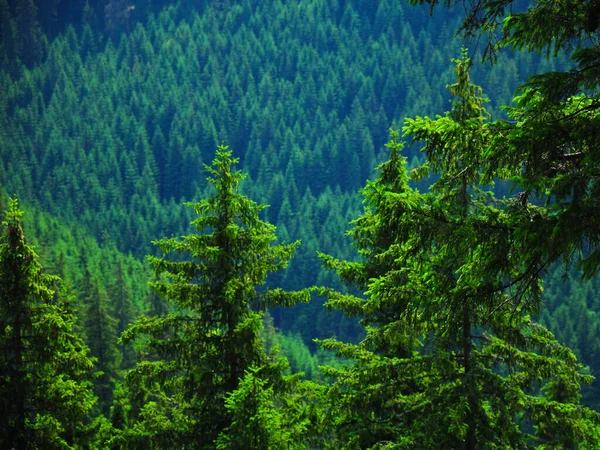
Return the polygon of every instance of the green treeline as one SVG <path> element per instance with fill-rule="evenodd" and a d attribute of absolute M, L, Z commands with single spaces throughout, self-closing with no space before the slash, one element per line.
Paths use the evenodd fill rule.
<path fill-rule="evenodd" d="M 392 0 L 222 1 L 67 1 L 0 0 L 0 209 L 4 211 L 0 249 L 0 435 L 2 448 L 597 448 L 600 437 L 598 374 L 600 367 L 598 280 L 597 84 L 594 9 L 572 1 L 573 18 L 546 2 L 533 2 L 526 14 L 509 14 L 513 1 L 480 1 L 476 9 L 423 8 Z M 474 64 L 453 33 L 458 29 L 471 41 L 490 64 Z M 501 25 L 501 34 L 483 33 Z M 508 54 L 503 47 L 525 50 Z"/>

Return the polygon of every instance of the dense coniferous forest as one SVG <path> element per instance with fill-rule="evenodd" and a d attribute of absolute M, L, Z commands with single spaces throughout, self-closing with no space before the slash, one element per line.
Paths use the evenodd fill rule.
<path fill-rule="evenodd" d="M 470 2 L 338 0 L 265 1 L 251 0 L 52 0 L 0 0 L 0 208 L 3 220 L 0 248 L 0 448 L 598 448 L 600 439 L 600 339 L 598 184 L 598 11 L 594 2 Z"/>

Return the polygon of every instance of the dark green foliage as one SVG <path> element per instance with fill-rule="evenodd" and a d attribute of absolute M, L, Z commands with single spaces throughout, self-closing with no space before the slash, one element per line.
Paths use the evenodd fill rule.
<path fill-rule="evenodd" d="M 174 312 L 151 317 L 143 316 L 124 333 L 122 339 L 125 343 L 143 335 L 148 336 L 145 347 L 151 358 L 138 364 L 126 377 L 133 392 L 143 392 L 146 396 L 130 440 L 167 449 L 185 445 L 200 448 L 213 448 L 220 434 L 227 429 L 237 429 L 236 414 L 249 414 L 262 424 L 265 419 L 262 414 L 280 416 L 270 406 L 271 391 L 280 393 L 285 385 L 282 362 L 267 356 L 259 339 L 262 315 L 255 309 L 289 306 L 308 300 L 309 292 L 286 292 L 279 288 L 269 289 L 262 287 L 268 274 L 285 268 L 299 243 L 274 245 L 276 227 L 258 218 L 263 208 L 237 192 L 242 173 L 231 168 L 236 161 L 226 147 L 219 147 L 212 167 L 205 166 L 210 173 L 209 181 L 216 191 L 210 198 L 191 204 L 197 215 L 192 224 L 198 232 L 180 239 L 166 238 L 156 242 L 164 257 L 148 257 L 157 274 L 165 274 L 168 279 L 155 281 L 152 285 L 159 295 L 174 306 Z M 238 392 L 239 382 L 256 383 L 257 410 L 240 412 L 237 400 L 245 402 L 247 386 Z M 267 439 L 262 433 L 270 434 L 281 427 L 272 423 L 272 429 L 255 428 L 256 439 Z M 245 378 L 245 371 L 256 367 L 250 378 Z M 232 445 L 220 437 L 218 446 Z"/>
<path fill-rule="evenodd" d="M 498 49 L 505 47 L 512 47 L 529 51 L 545 52 L 547 56 L 556 55 L 563 51 L 569 52 L 592 44 L 589 49 L 598 45 L 586 40 L 598 31 L 600 6 L 595 1 L 587 2 L 568 0 L 557 2 L 549 0 L 536 0 L 525 3 L 514 0 L 478 0 L 468 3 L 463 0 L 409 0 L 414 4 L 429 3 L 432 9 L 441 3 L 447 6 L 463 4 L 465 13 L 462 24 L 458 31 L 464 38 L 487 37 L 484 55 L 492 59 L 496 58 Z"/>
<path fill-rule="evenodd" d="M 134 318 L 138 316 L 134 307 L 129 289 L 126 283 L 123 265 L 120 261 L 114 273 L 114 280 L 108 292 L 108 296 L 111 302 L 114 306 L 114 316 L 117 321 L 116 332 L 119 337 L 122 334 Z M 129 369 L 133 367 L 135 363 L 135 354 L 131 345 L 123 345 L 120 350 L 121 354 L 120 359 L 120 369 Z"/>
<path fill-rule="evenodd" d="M 579 273 L 567 274 L 563 268 L 557 268 L 551 271 L 544 284 L 544 310 L 541 314 L 541 321 L 556 334 L 557 339 L 570 347 L 576 354 L 579 360 L 590 368 L 590 373 L 596 376 L 600 373 L 600 343 L 597 338 L 600 328 L 600 305 L 596 294 L 600 289 L 598 276 L 585 282 L 578 282 Z M 596 379 L 591 386 L 583 390 L 582 402 L 598 411 L 600 406 L 598 400 L 600 398 L 598 390 L 599 383 Z"/>
<path fill-rule="evenodd" d="M 219 141 L 231 143 L 250 177 L 241 189 L 248 195 L 272 206 L 263 217 L 277 224 L 280 237 L 304 242 L 289 271 L 279 276 L 276 284 L 292 290 L 332 277 L 321 270 L 315 250 L 351 257 L 340 230 L 361 211 L 356 193 L 383 157 L 381 152 L 390 124 L 405 117 L 443 110 L 444 104 L 443 85 L 451 80 L 446 55 L 458 53 L 459 41 L 450 39 L 448 30 L 458 26 L 459 17 L 452 13 L 428 22 L 425 9 L 419 11 L 389 0 L 378 3 L 377 9 L 358 1 L 334 2 L 312 0 L 305 5 L 253 0 L 222 2 L 108 2 L 135 7 L 121 28 L 125 35 L 106 37 L 104 2 L 88 1 L 88 13 L 96 17 L 79 27 L 86 1 L 70 2 L 68 9 L 60 2 L 37 2 L 42 30 L 50 30 L 54 5 L 58 14 L 45 60 L 17 79 L 0 73 L 0 136 L 5 145 L 1 149 L 0 182 L 10 191 L 67 222 L 77 225 L 102 242 L 107 235 L 123 251 L 139 257 L 154 250 L 149 243 L 157 236 L 186 235 L 191 217 L 181 202 L 205 194 L 207 183 L 196 175 Z M 309 346 L 313 337 L 337 336 L 351 339 L 360 332 L 355 325 L 335 313 L 331 319 L 317 303 L 274 315 L 277 327 L 300 334 Z M 540 59 L 501 58 L 502 64 L 475 74 L 485 85 L 494 85 L 494 100 L 510 100 L 514 87 L 531 71 L 539 70 Z M 143 10 L 150 14 L 145 22 L 135 22 Z M 438 36 L 442 20 L 448 20 L 443 35 Z M 100 280 L 106 292 L 110 285 Z"/>
<path fill-rule="evenodd" d="M 60 295 L 53 290 L 54 285 L 60 289 L 60 278 L 43 273 L 32 248 L 26 244 L 20 220 L 22 214 L 18 209 L 16 201 L 11 201 L 0 246 L 0 447 L 5 448 L 26 449 L 49 448 L 77 448 L 81 445 L 89 412 L 95 401 L 91 387 L 94 360 L 87 356 L 88 349 L 80 338 L 73 333 L 73 317 Z"/>
<path fill-rule="evenodd" d="M 98 406 L 103 414 L 107 417 L 112 401 L 114 385 L 117 375 L 117 370 L 121 361 L 121 355 L 117 345 L 117 334 L 118 320 L 114 318 L 108 306 L 108 299 L 105 292 L 101 291 L 97 279 L 87 271 L 78 290 L 81 302 L 83 306 L 82 317 L 83 332 L 85 333 L 86 341 L 90 349 L 90 354 L 97 359 L 96 367 L 99 372 L 94 384 L 96 394 L 98 398 Z"/>
<path fill-rule="evenodd" d="M 3 64 L 3 68 L 13 76 L 20 75 L 22 68 L 21 64 L 30 68 L 41 60 L 45 54 L 47 43 L 46 37 L 42 32 L 38 18 L 38 8 L 34 0 L 2 0 L 0 4 L 0 60 Z"/>

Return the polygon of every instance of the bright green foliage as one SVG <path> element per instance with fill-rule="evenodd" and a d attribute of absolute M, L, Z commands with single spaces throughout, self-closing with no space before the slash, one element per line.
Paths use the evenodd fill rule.
<path fill-rule="evenodd" d="M 533 0 L 524 5 L 517 5 L 517 0 L 478 0 L 474 1 L 456 0 L 409 0 L 413 4 L 429 3 L 432 8 L 441 3 L 447 6 L 460 5 L 464 6 L 465 15 L 461 26 L 457 32 L 465 38 L 475 38 L 485 34 L 487 38 L 484 56 L 494 60 L 500 48 L 509 47 L 531 51 L 544 52 L 548 55 L 556 55 L 563 51 L 569 51 L 584 45 L 596 46 L 595 42 L 586 40 L 596 33 L 600 24 L 600 6 L 595 2 L 583 2 L 576 0 L 562 0 L 558 2 L 550 0 Z"/>
<path fill-rule="evenodd" d="M 60 278 L 43 273 L 35 252 L 26 242 L 20 221 L 21 214 L 15 201 L 11 201 L 0 244 L 0 448 L 33 449 L 74 448 L 81 444 L 87 417 L 95 401 L 92 391 L 93 360 L 87 357 L 88 348 L 73 332 L 73 318 L 67 307 L 52 289 L 60 284 Z"/>
<path fill-rule="evenodd" d="M 508 181 L 518 193 L 523 211 L 529 214 L 530 222 L 522 221 L 515 232 L 524 244 L 520 251 L 526 258 L 538 258 L 538 267 L 548 267 L 554 262 L 573 264 L 586 279 L 598 274 L 600 267 L 600 144 L 599 122 L 600 102 L 599 42 L 600 8 L 598 2 L 534 0 L 517 13 L 514 0 L 479 0 L 475 2 L 449 1 L 444 3 L 464 3 L 467 15 L 462 28 L 464 34 L 473 36 L 488 33 L 488 51 L 492 61 L 500 48 L 507 47 L 552 55 L 561 54 L 571 56 L 571 68 L 562 70 L 548 70 L 533 76 L 518 90 L 513 106 L 507 109 L 509 120 L 490 123 L 486 128 L 489 138 L 482 163 L 487 179 L 498 178 Z M 572 322 L 578 311 L 568 306 Z M 594 345 L 594 341 L 586 338 L 581 347 Z M 590 305 L 590 314 L 596 313 Z M 436 5 L 437 0 L 427 1 Z"/>
<path fill-rule="evenodd" d="M 323 396 L 323 386 L 309 382 L 301 382 L 295 377 L 288 377 L 289 383 L 284 394 L 276 392 L 272 384 L 260 375 L 260 369 L 250 368 L 235 391 L 228 393 L 225 400 L 226 407 L 231 417 L 231 424 L 219 436 L 216 442 L 216 449 L 254 449 L 285 450 L 313 448 L 322 448 L 324 444 L 324 436 L 320 434 L 319 426 L 321 417 L 319 403 Z"/>
<path fill-rule="evenodd" d="M 148 358 L 127 375 L 133 393 L 144 392 L 147 399 L 140 411 L 130 442 L 138 441 L 161 448 L 178 448 L 182 446 L 197 448 L 213 448 L 217 438 L 226 428 L 234 426 L 232 421 L 237 413 L 236 399 L 246 396 L 242 391 L 235 392 L 249 367 L 257 368 L 253 375 L 260 386 L 278 392 L 285 387 L 282 362 L 267 356 L 258 337 L 262 327 L 260 308 L 290 306 L 309 299 L 309 291 L 290 292 L 263 288 L 267 275 L 285 267 L 299 243 L 274 245 L 276 227 L 258 218 L 263 208 L 236 191 L 243 174 L 230 168 L 236 161 L 226 147 L 220 146 L 211 167 L 205 166 L 210 174 L 209 181 L 217 192 L 211 197 L 191 205 L 197 214 L 192 224 L 198 232 L 180 239 L 166 238 L 156 242 L 164 257 L 148 257 L 157 274 L 165 274 L 167 279 L 155 281 L 153 286 L 157 293 L 176 308 L 174 313 L 149 317 L 143 316 L 122 335 L 124 343 L 146 334 Z M 230 398 L 230 408 L 226 406 L 225 398 Z M 263 410 L 257 409 L 256 414 L 261 415 Z"/>
<path fill-rule="evenodd" d="M 257 449 L 283 449 L 304 448 L 295 445 L 290 434 L 292 430 L 285 426 L 285 419 L 280 411 L 275 407 L 273 387 L 268 385 L 268 381 L 260 377 L 258 369 L 250 368 L 235 391 L 228 393 L 225 399 L 225 406 L 232 418 L 231 424 L 220 433 L 216 443 L 216 448 L 220 450 L 230 449 L 242 450 L 250 448 Z"/>
<path fill-rule="evenodd" d="M 331 340 L 321 344 L 357 361 L 356 365 L 346 370 L 327 370 L 338 379 L 332 389 L 332 423 L 337 430 L 339 447 L 382 448 L 389 442 L 391 448 L 519 448 L 538 444 L 553 448 L 589 442 L 592 448 L 598 444 L 595 428 L 600 421 L 598 415 L 579 406 L 580 384 L 591 382 L 569 349 L 559 344 L 551 333 L 529 318 L 536 313 L 542 291 L 540 277 L 545 265 L 522 249 L 532 245 L 528 237 L 520 235 L 521 224 L 531 219 L 515 201 L 500 201 L 480 186 L 485 177 L 482 168 L 488 136 L 484 131 L 487 118 L 479 88 L 469 82 L 470 60 L 465 55 L 456 62 L 457 83 L 448 87 L 455 98 L 452 111 L 442 117 L 407 119 L 403 133 L 423 143 L 428 162 L 412 172 L 417 180 L 429 174 L 437 176 L 427 195 L 411 189 L 396 134 L 392 135 L 390 160 L 379 167 L 381 176 L 364 189 L 366 211 L 350 233 L 365 262 L 347 263 L 324 256 L 326 265 L 337 270 L 343 279 L 365 289 L 366 299 L 330 292 L 328 305 L 362 317 L 368 336 L 357 347 Z"/>
<path fill-rule="evenodd" d="M 560 278 L 564 271 L 578 278 L 580 270 L 554 270 L 565 255 L 589 260 L 585 272 L 592 275 L 597 265 L 597 138 L 597 2 L 575 0 L 515 2 L 511 0 L 439 1 L 466 5 L 427 19 L 428 7 L 411 8 L 399 0 L 305 0 L 301 2 L 156 0 L 0 0 L 0 187 L 27 202 L 26 231 L 47 270 L 80 287 L 89 272 L 94 278 L 104 318 L 115 316 L 121 332 L 129 314 L 126 299 L 129 293 L 133 310 L 159 316 L 178 309 L 147 292 L 148 269 L 140 260 L 156 236 L 188 235 L 192 212 L 181 201 L 207 197 L 211 188 L 198 174 L 203 162 L 211 160 L 216 142 L 230 141 L 249 176 L 239 189 L 250 197 L 272 206 L 259 216 L 277 224 L 277 236 L 284 241 L 303 240 L 288 270 L 269 275 L 269 285 L 292 289 L 314 284 L 338 286 L 335 274 L 320 270 L 315 249 L 344 258 L 352 257 L 341 230 L 359 214 L 360 202 L 355 191 L 386 156 L 381 151 L 391 122 L 443 110 L 447 93 L 441 88 L 453 78 L 445 55 L 457 54 L 461 41 L 451 38 L 466 9 L 465 32 L 498 31 L 491 40 L 529 50 L 576 50 L 573 70 L 564 72 L 566 57 L 548 60 L 526 52 L 496 53 L 498 64 L 474 66 L 472 76 L 487 88 L 492 117 L 507 117 L 496 106 L 510 103 L 515 87 L 531 73 L 547 73 L 532 80 L 509 121 L 487 125 L 485 158 L 480 158 L 484 178 L 509 180 L 494 187 L 495 195 L 506 194 L 512 183 L 520 196 L 513 206 L 523 214 L 513 223 L 519 248 L 512 253 L 532 262 L 524 284 L 537 278 L 539 269 L 549 267 L 540 319 L 597 375 L 599 367 L 597 278 L 584 288 Z M 309 304 L 271 310 L 276 325 L 287 334 L 279 341 L 293 371 L 302 370 L 311 378 L 323 353 L 315 355 L 311 339 L 335 336 L 343 342 L 358 342 L 364 334 L 354 319 L 326 312 L 319 298 Z M 114 345 L 114 330 L 98 334 L 100 321 L 84 318 L 90 310 L 79 295 L 71 302 L 82 337 L 88 320 L 89 335 L 104 336 L 111 355 L 103 377 L 96 380 L 109 400 L 118 361 Z M 123 430 L 139 415 L 147 394 L 142 390 L 118 394 L 111 413 L 116 428 Z M 413 169 L 425 160 L 415 146 L 404 153 Z M 600 409 L 600 388 L 592 386 L 583 399 Z M 378 263 L 372 262 L 361 288 L 365 291 Z M 133 353 L 121 352 L 122 366 L 131 367 Z M 93 351 L 97 355 L 103 338 L 94 338 Z M 530 289 L 526 302 L 537 303 L 537 295 Z M 358 395 L 355 410 L 360 411 L 364 403 Z M 528 13 L 504 16 L 521 8 Z M 147 355 L 150 360 L 160 359 L 155 352 Z M 412 352 L 404 344 L 398 352 Z M 135 344 L 144 352 L 142 338 Z"/>

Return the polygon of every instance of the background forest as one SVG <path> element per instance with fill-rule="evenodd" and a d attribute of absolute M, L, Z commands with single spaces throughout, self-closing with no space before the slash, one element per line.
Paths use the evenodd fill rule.
<path fill-rule="evenodd" d="M 302 241 L 286 270 L 268 275 L 267 284 L 295 292 L 313 285 L 343 288 L 334 272 L 325 269 L 317 251 L 350 261 L 359 259 L 344 231 L 364 211 L 358 191 L 377 176 L 375 168 L 388 158 L 389 129 L 401 127 L 405 118 L 440 115 L 451 107 L 446 86 L 457 81 L 450 58 L 460 56 L 463 43 L 453 36 L 464 18 L 461 8 L 436 10 L 431 18 L 429 6 L 412 6 L 397 0 L 304 0 L 300 1 L 226 0 L 135 1 L 117 0 L 0 0 L 0 211 L 8 210 L 9 196 L 19 198 L 26 233 L 47 272 L 64 278 L 76 319 L 75 330 L 85 340 L 104 375 L 95 381 L 100 408 L 107 416 L 123 371 L 135 365 L 135 348 L 117 346 L 117 338 L 141 313 L 156 314 L 166 307 L 147 283 L 156 277 L 145 257 L 157 254 L 156 238 L 189 234 L 194 214 L 184 203 L 210 197 L 213 191 L 205 170 L 220 143 L 228 145 L 247 177 L 239 183 L 244 196 L 270 207 L 260 211 L 260 218 L 277 225 L 277 237 L 284 242 Z M 600 373 L 600 281 L 597 277 L 581 282 L 577 271 L 557 263 L 545 278 L 543 302 L 539 318 L 597 377 Z M 366 333 L 356 319 L 324 307 L 325 296 L 314 296 L 311 302 L 288 308 L 271 308 L 266 329 L 281 346 L 293 372 L 303 371 L 308 379 L 322 379 L 318 364 L 337 364 L 332 353 L 319 349 L 314 340 L 333 338 L 357 344 Z M 504 51 L 495 64 L 473 64 L 470 77 L 490 100 L 486 107 L 493 120 L 507 115 L 499 106 L 511 104 L 515 90 L 530 74 L 550 72 L 570 65 L 566 57 L 545 58 L 533 53 Z M 583 404 L 600 411 L 600 380 L 583 389 Z M 425 162 L 419 144 L 402 150 L 410 170 Z M 506 183 L 495 186 L 496 196 L 512 195 Z M 482 50 L 474 40 L 471 51 L 477 61 Z"/>

